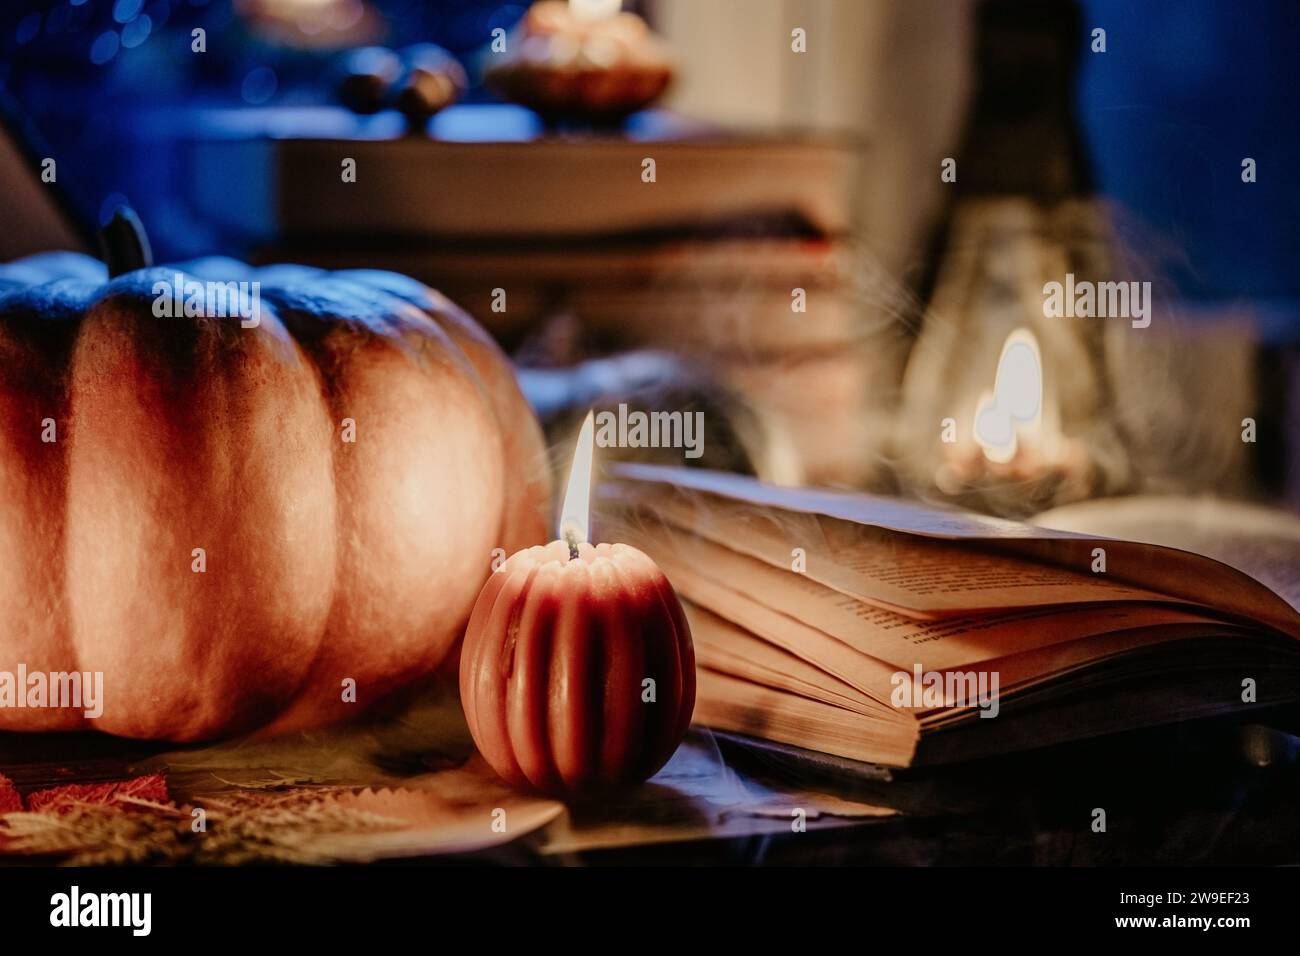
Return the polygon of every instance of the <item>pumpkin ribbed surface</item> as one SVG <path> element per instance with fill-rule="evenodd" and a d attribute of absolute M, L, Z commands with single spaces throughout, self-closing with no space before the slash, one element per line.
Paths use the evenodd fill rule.
<path fill-rule="evenodd" d="M 690 635 L 679 601 L 663 573 L 643 552 L 622 544 L 580 545 L 578 558 L 570 559 L 568 545 L 558 541 L 515 554 L 491 577 L 474 607 L 462 652 L 460 677 L 462 700 L 472 735 L 486 760 L 510 784 L 559 795 L 582 794 L 645 780 L 665 763 L 682 739 L 693 711 L 695 696 L 695 661 Z"/>
<path fill-rule="evenodd" d="M 108 282 L 103 266 L 87 257 L 50 253 L 0 268 L 0 669 L 104 673 L 104 712 L 96 721 L 73 709 L 0 709 L 0 730 L 98 729 L 130 737 L 196 740 L 270 724 L 280 730 L 346 718 L 430 673 L 451 651 L 490 567 L 491 553 L 544 540 L 540 511 L 548 492 L 541 433 L 503 355 L 478 327 L 447 300 L 414 280 L 383 272 L 329 272 L 290 265 L 255 269 L 225 258 L 132 271 Z M 239 317 L 157 317 L 155 283 L 173 283 L 179 272 L 187 281 L 260 282 L 260 324 L 243 329 Z M 343 681 L 355 680 L 357 704 L 343 701 Z M 344 441 L 345 419 L 353 422 L 353 441 Z"/>

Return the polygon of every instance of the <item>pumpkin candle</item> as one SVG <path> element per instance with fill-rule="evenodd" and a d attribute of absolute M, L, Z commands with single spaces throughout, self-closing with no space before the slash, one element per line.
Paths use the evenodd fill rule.
<path fill-rule="evenodd" d="M 492 574 L 478 597 L 468 625 L 460 667 L 460 690 L 468 725 L 481 754 L 503 779 L 515 786 L 560 796 L 577 797 L 647 780 L 668 760 L 685 734 L 695 703 L 695 664 L 690 632 L 676 594 L 658 566 L 640 550 L 623 544 L 591 544 L 586 541 L 594 426 L 589 414 L 578 441 L 559 523 L 560 539 L 514 553 Z"/>

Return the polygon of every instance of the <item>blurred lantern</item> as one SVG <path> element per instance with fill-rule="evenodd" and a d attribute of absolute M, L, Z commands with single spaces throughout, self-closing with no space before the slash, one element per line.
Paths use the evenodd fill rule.
<path fill-rule="evenodd" d="M 1106 320 L 1047 317 L 1043 288 L 1069 273 L 1093 279 L 1111 273 L 1107 219 L 1091 194 L 1091 179 L 1070 103 L 1081 26 L 1074 4 L 1035 7 L 995 0 L 980 7 L 977 92 L 957 168 L 954 206 L 928 310 L 905 373 L 896 445 L 903 477 L 913 492 L 933 494 L 996 513 L 1029 514 L 1055 504 L 1122 487 L 1127 480 L 1123 445 L 1107 414 L 1111 396 L 1105 365 Z"/>
<path fill-rule="evenodd" d="M 1177 294 L 1158 276 L 1149 235 L 1136 242 L 1119 234 L 1128 224 L 1122 212 L 1096 195 L 1073 99 L 1078 62 L 1091 41 L 1076 3 L 1028 5 L 1010 0 L 987 0 L 978 8 L 977 91 L 952 183 L 955 200 L 922 329 L 908 359 L 894 444 L 901 478 L 910 491 L 1001 514 L 1022 516 L 1077 499 L 1131 492 L 1239 491 L 1246 486 L 1249 461 L 1239 429 L 1255 406 L 1252 336 L 1236 329 L 1180 322 Z M 1012 347 L 1017 341 L 1036 349 L 1042 407 L 1033 416 L 1000 381 L 1030 353 Z"/>

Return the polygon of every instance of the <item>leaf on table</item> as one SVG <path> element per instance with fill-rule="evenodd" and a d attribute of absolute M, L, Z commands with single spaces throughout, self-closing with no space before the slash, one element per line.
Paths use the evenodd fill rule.
<path fill-rule="evenodd" d="M 0 814 L 22 810 L 22 798 L 10 780 L 0 773 Z"/>
<path fill-rule="evenodd" d="M 113 804 L 128 797 L 160 804 L 166 804 L 171 802 L 164 776 L 160 772 L 121 781 L 114 781 L 91 784 L 71 784 L 35 791 L 28 795 L 26 803 L 27 809 L 32 812 L 60 812 L 82 805 Z"/>
<path fill-rule="evenodd" d="M 99 785 L 58 788 L 61 793 L 41 799 L 43 809 L 0 813 L 0 855 L 48 858 L 74 865 L 189 862 L 203 864 L 289 863 L 314 864 L 369 861 L 389 857 L 465 852 L 506 843 L 552 821 L 562 810 L 560 803 L 515 794 L 477 760 L 467 766 L 415 779 L 411 787 L 361 788 L 346 786 L 262 786 L 194 796 L 189 804 L 178 806 L 166 800 L 166 783 L 161 777 Z"/>

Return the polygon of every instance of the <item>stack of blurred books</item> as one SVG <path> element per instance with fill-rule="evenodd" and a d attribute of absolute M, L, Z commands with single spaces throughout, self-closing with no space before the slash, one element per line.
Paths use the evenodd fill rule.
<path fill-rule="evenodd" d="M 663 348 L 696 363 L 753 407 L 774 451 L 766 477 L 784 481 L 857 482 L 868 459 L 865 410 L 869 402 L 862 296 L 849 235 L 860 153 L 853 143 L 833 138 L 738 136 L 690 127 L 671 117 L 621 134 L 546 134 L 510 125 L 519 118 L 507 108 L 458 107 L 437 118 L 429 136 L 403 136 L 360 120 L 350 136 L 337 113 L 311 125 L 302 115 L 258 126 L 242 114 L 239 135 L 213 136 L 196 149 L 198 202 L 202 214 L 258 242 L 261 259 L 287 259 L 334 268 L 375 266 L 409 274 L 443 291 L 488 327 L 508 347 L 521 343 L 554 316 L 565 317 L 572 329 L 563 353 L 542 357 L 557 365 L 629 348 Z"/>

